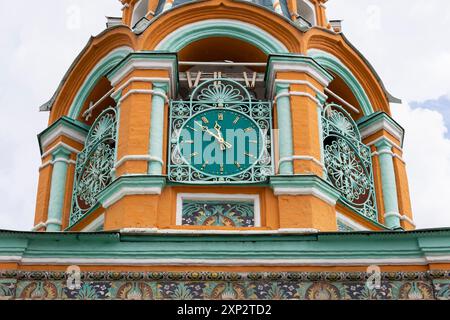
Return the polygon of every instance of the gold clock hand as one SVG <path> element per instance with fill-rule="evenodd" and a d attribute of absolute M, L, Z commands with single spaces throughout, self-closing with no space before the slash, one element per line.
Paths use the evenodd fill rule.
<path fill-rule="evenodd" d="M 200 123 L 196 121 L 194 121 L 195 124 L 202 128 L 202 132 L 203 131 L 214 137 L 218 141 L 221 146 L 222 151 L 223 150 L 232 148 L 232 145 L 224 140 L 219 131 L 219 136 L 210 131 L 210 130 L 208 127 L 204 126 Z M 225 146 L 225 148 L 222 147 Z"/>

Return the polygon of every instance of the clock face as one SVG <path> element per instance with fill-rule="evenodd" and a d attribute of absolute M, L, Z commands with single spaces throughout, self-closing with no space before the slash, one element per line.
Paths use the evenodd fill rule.
<path fill-rule="evenodd" d="M 265 147 L 265 142 L 263 133 L 255 121 L 243 113 L 233 110 L 229 110 L 221 108 L 214 108 L 196 114 L 186 121 L 180 131 L 177 143 L 182 157 L 187 164 L 200 173 L 217 177 L 229 177 L 241 174 L 252 168 L 260 159 Z"/>

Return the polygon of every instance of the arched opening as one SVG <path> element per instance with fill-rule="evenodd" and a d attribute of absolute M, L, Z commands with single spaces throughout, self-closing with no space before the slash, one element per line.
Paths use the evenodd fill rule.
<path fill-rule="evenodd" d="M 131 27 L 134 28 L 137 23 L 144 17 L 145 17 L 148 11 L 148 9 L 149 5 L 148 0 L 140 0 L 135 4 L 134 8 L 131 23 Z"/>
<path fill-rule="evenodd" d="M 78 116 L 77 120 L 85 123 L 90 126 L 93 124 L 93 123 L 103 111 L 109 107 L 115 107 L 116 105 L 115 100 L 111 96 L 111 90 L 113 89 L 109 80 L 105 77 L 101 77 L 84 102 L 82 110 Z"/>
<path fill-rule="evenodd" d="M 306 21 L 309 26 L 313 26 L 316 25 L 316 14 L 314 4 L 313 4 L 308 0 L 297 0 L 297 19 L 300 20 Z"/>
<path fill-rule="evenodd" d="M 264 76 L 268 57 L 263 51 L 253 45 L 238 39 L 226 37 L 211 37 L 193 42 L 181 49 L 178 54 L 179 60 L 180 85 L 179 90 L 181 98 L 188 98 L 193 89 L 205 81 L 217 78 L 226 78 L 237 82 L 241 84 L 251 91 L 255 99 L 264 100 L 265 90 Z"/>
<path fill-rule="evenodd" d="M 364 116 L 364 112 L 363 112 L 358 100 L 355 96 L 352 91 L 341 77 L 334 73 L 330 72 L 333 75 L 334 79 L 329 85 L 327 89 L 327 93 L 328 97 L 327 103 L 335 103 L 342 106 L 352 117 L 355 121 L 359 119 Z"/>

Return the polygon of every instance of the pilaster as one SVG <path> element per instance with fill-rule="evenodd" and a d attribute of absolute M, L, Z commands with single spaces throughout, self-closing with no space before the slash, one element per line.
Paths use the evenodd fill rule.
<path fill-rule="evenodd" d="M 369 117 L 364 118 L 359 121 L 359 127 L 364 143 L 372 147 L 374 169 L 376 177 L 377 190 L 381 191 L 381 196 L 382 205 L 380 205 L 381 213 L 384 217 L 383 221 L 388 227 L 409 230 L 415 229 L 413 218 L 407 175 L 405 162 L 402 158 L 402 148 L 404 133 L 404 129 L 388 115 L 382 112 L 378 112 Z"/>

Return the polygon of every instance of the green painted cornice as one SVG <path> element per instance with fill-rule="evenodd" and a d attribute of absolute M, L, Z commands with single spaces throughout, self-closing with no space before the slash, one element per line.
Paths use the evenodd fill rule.
<path fill-rule="evenodd" d="M 6 261 L 11 255 L 19 259 L 31 258 L 50 259 L 130 259 L 136 263 L 143 259 L 151 263 L 153 259 L 173 259 L 241 261 L 247 263 L 254 259 L 269 261 L 284 260 L 282 261 L 297 260 L 312 264 L 316 260 L 339 264 L 352 259 L 361 259 L 357 261 L 370 263 L 377 259 L 392 259 L 393 263 L 426 264 L 431 261 L 450 262 L 450 229 L 436 229 L 407 232 L 366 232 L 344 233 L 321 233 L 312 235 L 270 234 L 262 235 L 200 235 L 146 234 L 118 232 L 102 233 L 36 233 L 0 231 L 0 261 Z"/>
<path fill-rule="evenodd" d="M 52 135 L 57 135 L 56 137 L 62 135 L 66 135 L 71 139 L 73 134 L 77 134 L 81 137 L 85 137 L 89 131 L 90 127 L 87 125 L 77 120 L 64 116 L 58 120 L 51 125 L 38 135 L 38 142 L 40 147 L 41 155 L 43 152 L 43 144 L 48 140 L 53 140 Z M 62 130 L 60 134 L 58 134 L 58 130 Z"/>

